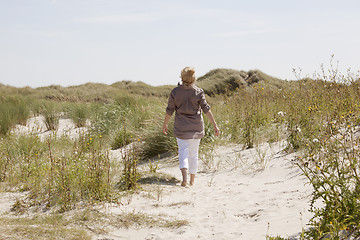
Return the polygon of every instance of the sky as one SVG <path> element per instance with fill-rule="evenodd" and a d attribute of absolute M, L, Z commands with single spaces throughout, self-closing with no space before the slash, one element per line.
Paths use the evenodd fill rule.
<path fill-rule="evenodd" d="M 0 0 L 0 83 L 17 87 L 29 86 L 33 88 L 52 85 L 71 86 L 84 84 L 89 82 L 111 84 L 122 80 L 141 81 L 154 86 L 178 84 L 181 69 L 187 66 L 195 67 L 197 78 L 216 68 L 227 68 L 247 71 L 257 69 L 269 75 L 283 79 L 292 80 L 298 77 L 311 77 L 324 63 L 325 69 L 330 68 L 331 55 L 337 68 L 344 74 L 349 67 L 354 74 L 360 70 L 360 1 L 356 0 L 227 0 L 52 0 Z M 295 68 L 298 74 L 292 73 Z"/>

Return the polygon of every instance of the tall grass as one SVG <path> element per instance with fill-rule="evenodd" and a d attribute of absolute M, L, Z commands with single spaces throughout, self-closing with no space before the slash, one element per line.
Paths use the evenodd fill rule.
<path fill-rule="evenodd" d="M 286 129 L 287 151 L 301 151 L 302 155 L 298 160 L 298 165 L 313 187 L 312 204 L 310 210 L 315 216 L 309 224 L 310 228 L 305 232 L 305 239 L 318 239 L 322 238 L 335 239 L 356 238 L 360 236 L 359 192 L 360 180 L 359 152 L 358 147 L 360 143 L 359 126 L 360 106 L 358 100 L 360 95 L 359 82 L 359 77 L 339 75 L 337 71 L 329 70 L 329 74 L 338 74 L 330 76 L 322 75 L 318 80 L 304 79 L 292 83 L 294 88 L 266 92 L 267 88 L 255 84 L 252 95 L 240 90 L 231 97 L 226 99 L 222 116 L 228 116 L 220 122 L 223 133 L 231 140 L 244 144 L 244 147 L 253 147 L 258 141 L 265 141 L 269 139 L 260 139 L 259 130 L 276 126 Z M 323 206 L 317 206 L 318 201 L 323 202 Z"/>
<path fill-rule="evenodd" d="M 11 136 L 5 139 L 0 142 L 0 147 L 2 154 L 0 158 L 0 168 L 1 180 L 8 183 L 9 187 L 24 191 L 29 191 L 29 200 L 33 206 L 37 206 L 48 207 L 57 206 L 63 211 L 74 208 L 79 201 L 88 201 L 93 202 L 105 200 L 110 200 L 112 197 L 110 175 L 111 165 L 108 153 L 103 147 L 102 137 L 96 136 L 82 135 L 78 140 L 74 142 L 67 138 L 62 138 L 50 137 L 45 142 L 34 136 Z"/>
<path fill-rule="evenodd" d="M 60 111 L 57 104 L 53 102 L 45 102 L 43 106 L 43 110 L 42 113 L 44 115 L 45 119 L 45 124 L 47 128 L 47 130 L 57 130 L 59 125 L 60 113 Z"/>
<path fill-rule="evenodd" d="M 286 151 L 298 151 L 303 154 L 298 160 L 298 165 L 314 189 L 311 210 L 315 216 L 309 224 L 309 229 L 306 233 L 306 239 L 318 239 L 326 236 L 333 239 L 341 239 L 343 234 L 358 236 L 360 232 L 359 195 L 359 167 L 360 81 L 358 76 L 352 75 L 344 76 L 333 70 L 329 70 L 329 77 L 324 70 L 317 80 L 303 79 L 292 82 L 284 82 L 284 87 L 276 80 L 261 80 L 261 74 L 256 72 L 254 79 L 242 75 L 247 87 L 227 88 L 224 95 L 208 98 L 221 131 L 221 139 L 215 140 L 209 123 L 204 121 L 208 130 L 202 142 L 204 151 L 210 151 L 217 144 L 232 142 L 242 144 L 244 148 L 252 148 L 263 142 L 286 140 L 287 144 Z M 26 106 L 24 98 L 2 98 L 0 104 L 0 128 L 2 136 L 0 140 L 0 180 L 13 189 L 29 191 L 29 199 L 34 206 L 57 207 L 62 211 L 74 208 L 80 202 L 112 201 L 117 195 L 115 185 L 121 181 L 125 189 L 136 189 L 139 172 L 137 168 L 139 161 L 146 160 L 165 152 L 176 153 L 177 147 L 176 140 L 172 135 L 172 127 L 170 123 L 168 136 L 161 132 L 167 97 L 153 97 L 142 84 L 136 86 L 141 95 L 124 94 L 113 89 L 127 88 L 135 92 L 135 86 L 119 82 L 105 91 L 98 97 L 86 95 L 81 88 L 66 89 L 54 86 L 48 89 L 41 89 L 43 94 L 54 93 L 54 99 L 42 111 L 44 115 L 57 116 L 64 109 L 55 98 L 69 98 L 69 92 L 80 91 L 84 101 L 67 108 L 77 126 L 83 126 L 85 118 L 90 122 L 89 131 L 83 134 L 75 141 L 65 138 L 50 137 L 47 141 L 40 141 L 36 136 L 16 136 L 7 134 L 12 126 L 11 121 L 21 123 L 29 117 L 28 109 L 23 108 L 22 113 L 15 113 L 18 106 Z M 120 172 L 114 171 L 113 163 L 109 160 L 109 149 L 125 148 L 131 142 L 135 147 L 118 161 L 122 167 Z M 315 203 L 322 200 L 325 204 L 319 207 Z M 217 87 L 212 85 L 216 93 Z"/>
<path fill-rule="evenodd" d="M 90 116 L 90 110 L 88 105 L 84 103 L 76 103 L 78 104 L 73 104 L 69 106 L 66 110 L 66 111 L 68 115 L 73 121 L 76 127 L 85 127 L 87 122 L 87 118 L 88 120 Z"/>
<path fill-rule="evenodd" d="M 20 96 L 17 96 L 13 97 L 1 97 L 0 100 L 0 135 L 4 135 L 8 133 L 15 124 L 22 124 L 22 125 L 26 124 L 26 122 L 30 115 L 30 108 L 28 102 L 29 100 Z"/>

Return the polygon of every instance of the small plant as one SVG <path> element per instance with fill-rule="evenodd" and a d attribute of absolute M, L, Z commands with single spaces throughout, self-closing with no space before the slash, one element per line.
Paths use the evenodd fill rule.
<path fill-rule="evenodd" d="M 280 236 L 273 237 L 271 236 L 266 236 L 266 240 L 291 240 L 288 238 L 283 238 Z"/>
<path fill-rule="evenodd" d="M 132 137 L 131 133 L 127 132 L 125 126 L 124 126 L 118 130 L 113 141 L 111 145 L 111 147 L 113 150 L 118 149 L 127 145 L 131 143 L 132 139 Z"/>
<path fill-rule="evenodd" d="M 156 173 L 156 172 L 159 168 L 158 162 L 155 161 L 155 163 L 149 159 L 149 164 L 148 162 L 149 169 L 149 173 Z"/>
<path fill-rule="evenodd" d="M 140 176 L 137 169 L 139 160 L 138 154 L 135 150 L 133 145 L 128 149 L 124 149 L 122 153 L 123 170 L 123 174 L 120 185 L 123 190 L 137 190 L 139 187 L 138 181 L 140 177 Z"/>
<path fill-rule="evenodd" d="M 256 167 L 254 168 L 258 171 L 261 171 L 265 169 L 268 166 L 269 162 L 269 158 L 272 159 L 271 158 L 273 154 L 269 155 L 271 156 L 268 158 L 267 157 L 267 150 L 262 151 L 261 146 L 257 146 L 255 149 L 256 153 L 256 156 L 254 158 L 256 159 L 255 162 Z M 269 147 L 271 151 L 271 147 L 269 143 Z"/>
<path fill-rule="evenodd" d="M 202 164 L 202 170 L 206 172 L 210 171 L 214 171 L 215 172 L 220 169 L 221 161 L 216 162 L 215 155 L 214 144 L 210 143 L 206 144 L 207 143 L 203 143 L 200 149 L 199 158 Z"/>
<path fill-rule="evenodd" d="M 57 130 L 59 125 L 59 121 L 60 115 L 58 111 L 57 112 L 56 107 L 54 103 L 47 103 L 46 105 L 45 103 L 43 114 L 45 118 L 45 124 L 48 130 Z"/>

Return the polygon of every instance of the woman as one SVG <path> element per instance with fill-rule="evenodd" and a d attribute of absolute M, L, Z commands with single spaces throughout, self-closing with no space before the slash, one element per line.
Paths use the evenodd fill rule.
<path fill-rule="evenodd" d="M 189 169 L 190 175 L 190 185 L 194 185 L 195 175 L 197 173 L 198 157 L 198 151 L 201 138 L 205 135 L 203 118 L 202 117 L 202 113 L 203 111 L 214 127 L 215 131 L 215 136 L 219 135 L 220 131 L 215 121 L 209 106 L 205 99 L 204 91 L 194 85 L 195 81 L 195 68 L 187 67 L 181 71 L 181 76 L 182 84 L 172 90 L 169 97 L 163 128 L 163 133 L 167 134 L 168 123 L 170 118 L 174 111 L 176 112 L 175 116 L 174 133 L 177 139 L 179 156 L 179 164 L 183 179 L 181 185 L 182 186 L 187 186 L 187 175 Z"/>

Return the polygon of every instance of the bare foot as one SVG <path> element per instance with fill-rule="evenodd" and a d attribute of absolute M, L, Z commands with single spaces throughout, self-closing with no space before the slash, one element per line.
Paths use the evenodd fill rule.
<path fill-rule="evenodd" d="M 190 174 L 190 184 L 191 186 L 194 185 L 195 178 L 195 174 Z"/>
<path fill-rule="evenodd" d="M 186 187 L 187 183 L 186 181 L 183 181 L 181 184 L 182 187 Z"/>

